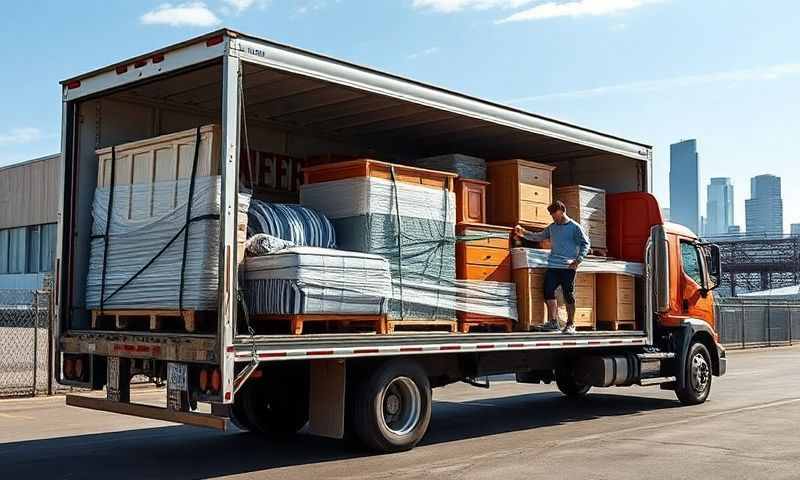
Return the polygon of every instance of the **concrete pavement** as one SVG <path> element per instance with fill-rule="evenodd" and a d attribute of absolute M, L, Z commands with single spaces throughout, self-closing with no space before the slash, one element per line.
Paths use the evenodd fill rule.
<path fill-rule="evenodd" d="M 596 479 L 709 478 L 740 479 L 767 478 L 772 480 L 800 478 L 800 373 L 800 347 L 730 352 L 729 375 L 715 380 L 710 401 L 697 407 L 680 407 L 672 392 L 649 388 L 596 389 L 583 401 L 568 401 L 551 386 L 523 385 L 507 380 L 495 382 L 490 391 L 457 384 L 436 391 L 432 424 L 424 443 L 411 452 L 389 455 L 368 455 L 338 441 L 298 436 L 277 444 L 254 435 L 236 432 L 224 433 L 63 406 L 63 397 L 0 401 L 0 470 L 6 478 L 183 478 L 371 479 L 454 478 L 550 479 L 567 478 Z M 143 400 L 158 400 L 163 392 L 142 393 Z"/>

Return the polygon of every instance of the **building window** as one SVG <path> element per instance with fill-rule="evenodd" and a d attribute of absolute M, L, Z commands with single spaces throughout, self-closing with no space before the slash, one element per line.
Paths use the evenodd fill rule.
<path fill-rule="evenodd" d="M 55 251 L 56 223 L 7 229 L 0 230 L 0 274 L 15 274 L 48 272 L 53 271 Z"/>

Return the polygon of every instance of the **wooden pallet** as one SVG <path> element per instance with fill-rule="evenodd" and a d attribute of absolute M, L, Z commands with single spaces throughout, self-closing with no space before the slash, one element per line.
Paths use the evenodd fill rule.
<path fill-rule="evenodd" d="M 344 315 L 322 314 L 296 314 L 294 315 L 255 315 L 253 318 L 255 322 L 288 322 L 290 329 L 290 333 L 294 335 L 302 335 L 305 323 L 314 322 L 330 322 L 336 324 L 337 327 L 342 327 L 346 330 L 352 326 L 370 324 L 374 327 L 375 333 L 384 334 L 387 332 L 386 315 Z"/>
<path fill-rule="evenodd" d="M 636 325 L 635 321 L 597 321 L 598 325 L 600 326 L 599 330 L 610 330 L 614 331 L 623 330 L 636 330 Z"/>
<path fill-rule="evenodd" d="M 107 328 L 107 325 L 103 325 L 104 321 L 113 320 L 113 328 L 117 330 L 126 330 L 131 329 L 156 331 L 167 330 L 182 330 L 186 332 L 196 332 L 198 324 L 197 317 L 198 312 L 191 310 L 180 311 L 176 310 L 102 310 L 92 310 L 91 329 Z"/>
<path fill-rule="evenodd" d="M 460 333 L 470 333 L 473 329 L 488 332 L 495 332 L 499 331 L 506 332 L 512 332 L 513 328 L 513 320 L 505 318 L 492 318 L 480 319 L 475 318 L 471 319 L 459 319 L 458 324 Z"/>
<path fill-rule="evenodd" d="M 439 321 L 417 320 L 391 320 L 387 322 L 387 333 L 391 334 L 397 331 L 445 331 L 451 333 L 457 332 L 457 321 L 451 321 L 443 320 Z"/>

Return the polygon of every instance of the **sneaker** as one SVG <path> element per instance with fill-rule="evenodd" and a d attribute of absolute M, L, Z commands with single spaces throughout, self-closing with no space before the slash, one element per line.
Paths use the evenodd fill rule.
<path fill-rule="evenodd" d="M 574 325 L 566 325 L 562 331 L 563 334 L 576 334 L 576 329 Z"/>
<path fill-rule="evenodd" d="M 545 330 L 553 331 L 557 331 L 561 329 L 557 320 L 551 320 L 544 324 L 543 326 Z"/>

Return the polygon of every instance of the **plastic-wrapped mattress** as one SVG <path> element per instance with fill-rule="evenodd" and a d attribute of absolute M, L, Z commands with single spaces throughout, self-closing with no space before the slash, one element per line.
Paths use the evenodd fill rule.
<path fill-rule="evenodd" d="M 250 312 L 254 314 L 353 314 L 374 315 L 386 313 L 387 300 L 391 293 L 391 278 L 388 261 L 380 256 L 357 252 L 309 247 L 291 247 L 269 255 L 247 258 L 243 268 L 245 281 L 246 301 Z"/>
<path fill-rule="evenodd" d="M 391 319 L 422 320 L 455 320 L 453 288 L 455 281 L 455 197 L 450 191 L 372 177 L 351 178 L 305 185 L 300 188 L 301 203 L 322 212 L 333 221 L 339 248 L 380 255 L 389 260 L 393 283 L 389 313 Z M 424 291 L 425 295 L 414 294 Z"/>

